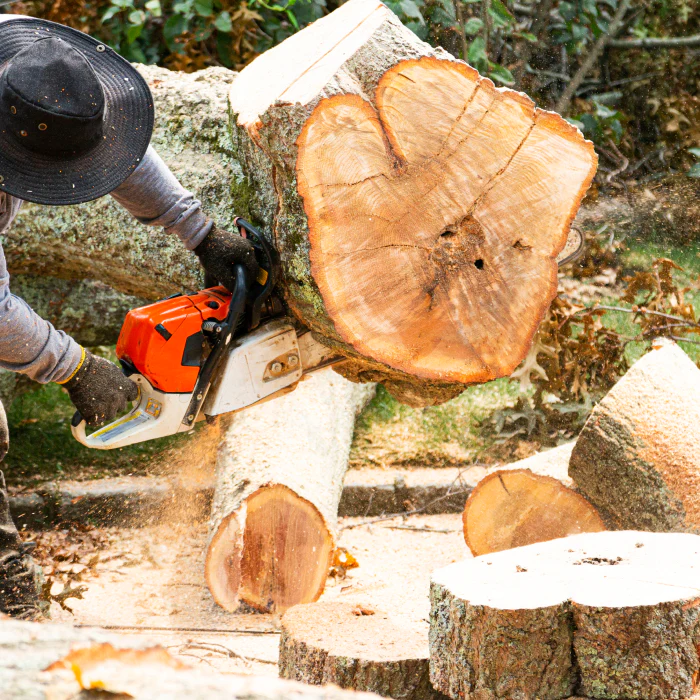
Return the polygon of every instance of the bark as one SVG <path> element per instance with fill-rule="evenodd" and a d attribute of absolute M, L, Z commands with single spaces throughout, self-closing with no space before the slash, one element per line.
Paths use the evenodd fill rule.
<path fill-rule="evenodd" d="M 592 412 L 583 429 L 571 456 L 569 473 L 579 489 L 598 510 L 609 526 L 615 528 L 700 533 L 700 456 L 697 449 L 697 427 L 700 422 L 700 371 L 682 350 L 672 342 L 660 343 L 634 365 Z"/>
<path fill-rule="evenodd" d="M 282 612 L 293 605 L 315 601 L 322 593 L 334 547 L 338 505 L 349 455 L 355 417 L 372 395 L 373 387 L 353 384 L 332 372 L 325 371 L 303 382 L 290 394 L 247 410 L 235 416 L 223 436 L 216 467 L 216 480 L 205 572 L 208 585 L 216 602 L 229 611 L 235 610 L 241 600 L 260 610 Z"/>
<path fill-rule="evenodd" d="M 134 697 L 140 700 L 154 700 L 158 698 L 187 698 L 191 700 L 326 700 L 369 700 L 375 696 L 350 692 L 331 687 L 323 689 L 270 677 L 231 674 L 224 676 L 185 669 L 176 658 L 167 659 L 168 653 L 145 637 L 111 635 L 97 630 L 77 629 L 67 625 L 43 624 L 2 619 L 0 614 L 0 686 L 4 700 L 71 700 L 78 697 L 85 700 L 113 697 Z M 55 665 L 73 650 L 85 650 L 71 655 L 71 659 L 80 663 L 80 668 L 85 670 L 83 684 L 110 679 L 106 690 L 82 690 L 76 678 L 76 671 L 68 668 L 58 668 L 44 672 L 49 665 Z M 112 644 L 111 655 L 119 657 L 116 663 L 98 665 L 86 663 L 85 655 L 107 656 L 111 649 L 104 644 Z M 107 692 L 117 688 L 128 689 L 129 695 Z"/>
<path fill-rule="evenodd" d="M 451 565 L 433 574 L 431 587 L 431 627 L 430 634 L 431 678 L 435 687 L 453 698 L 487 700 L 493 698 L 565 698 L 577 693 L 598 698 L 641 698 L 653 700 L 688 697 L 694 691 L 694 679 L 700 671 L 696 644 L 698 632 L 700 574 L 692 564 L 700 551 L 700 536 L 685 534 L 630 532 L 604 532 L 579 535 L 488 555 Z"/>
<path fill-rule="evenodd" d="M 401 399 L 423 404 L 443 400 L 468 384 L 510 374 L 528 350 L 532 336 L 556 290 L 556 254 L 563 248 L 569 225 L 596 167 L 593 147 L 557 115 L 537 110 L 523 94 L 499 89 L 463 63 L 421 41 L 384 6 L 373 0 L 352 0 L 254 61 L 235 81 L 230 95 L 240 157 L 256 188 L 271 205 L 275 241 L 284 260 L 286 302 L 299 319 L 356 361 L 348 376 L 379 379 Z"/>
<path fill-rule="evenodd" d="M 503 469 L 490 474 L 475 487 L 468 499 L 462 517 L 465 542 L 474 556 L 495 552 L 586 532 L 599 532 L 606 529 L 602 520 L 595 509 L 583 496 L 568 488 L 555 478 L 536 474 L 527 469 Z"/>
<path fill-rule="evenodd" d="M 280 644 L 279 671 L 281 677 L 316 685 L 332 684 L 344 688 L 372 692 L 382 696 L 417 700 L 439 698 L 440 694 L 432 688 L 429 678 L 428 647 L 427 631 L 421 626 L 395 622 L 388 614 L 358 605 L 338 601 L 295 606 L 283 616 Z"/>

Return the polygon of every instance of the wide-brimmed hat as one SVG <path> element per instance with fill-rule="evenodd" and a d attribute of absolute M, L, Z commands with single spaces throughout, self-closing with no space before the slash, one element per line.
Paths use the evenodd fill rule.
<path fill-rule="evenodd" d="M 18 18 L 0 22 L 0 190 L 21 199 L 43 204 L 64 205 L 90 201 L 111 192 L 127 178 L 139 164 L 150 142 L 154 119 L 153 100 L 148 86 L 140 74 L 124 59 L 107 46 L 86 34 L 59 24 L 32 18 Z"/>

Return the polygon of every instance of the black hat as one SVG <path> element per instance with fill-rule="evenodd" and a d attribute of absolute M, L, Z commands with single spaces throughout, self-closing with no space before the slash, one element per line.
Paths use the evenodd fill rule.
<path fill-rule="evenodd" d="M 0 190 L 21 199 L 43 204 L 66 205 L 90 201 L 111 192 L 127 178 L 139 164 L 150 142 L 154 118 L 153 100 L 147 83 L 130 64 L 108 47 L 82 32 L 51 22 L 30 18 L 20 18 L 0 22 Z"/>

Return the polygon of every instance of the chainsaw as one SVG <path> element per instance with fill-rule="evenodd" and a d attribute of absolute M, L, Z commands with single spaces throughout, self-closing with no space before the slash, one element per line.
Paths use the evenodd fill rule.
<path fill-rule="evenodd" d="M 235 266 L 235 286 L 232 294 L 219 285 L 191 294 L 177 294 L 155 303 L 131 310 L 126 316 L 117 344 L 116 352 L 124 373 L 138 386 L 139 394 L 130 412 L 88 435 L 85 422 L 77 412 L 71 423 L 73 435 L 82 444 L 91 448 L 107 450 L 193 430 L 197 422 L 246 408 L 289 392 L 307 375 L 346 360 L 314 339 L 310 331 L 302 329 L 284 314 L 282 302 L 272 293 L 279 274 L 279 256 L 257 229 L 240 217 L 235 222 L 241 233 L 253 244 L 260 271 L 257 279 L 249 285 L 243 265 Z"/>
<path fill-rule="evenodd" d="M 127 315 L 119 336 L 116 351 L 124 373 L 138 386 L 139 394 L 129 413 L 88 435 L 85 422 L 77 412 L 71 423 L 73 435 L 83 445 L 97 449 L 112 449 L 193 430 L 198 421 L 241 410 L 292 391 L 301 380 L 314 372 L 347 360 L 315 340 L 309 329 L 300 329 L 284 314 L 282 302 L 272 293 L 279 274 L 279 260 L 276 252 L 250 223 L 238 217 L 236 223 L 241 233 L 253 243 L 260 271 L 257 279 L 249 285 L 242 265 L 235 267 L 236 283 L 233 293 L 218 285 L 189 295 L 177 294 L 155 303 L 131 310 Z M 583 252 L 584 237 L 573 228 L 564 249 L 556 259 L 559 266 L 572 262 Z"/>

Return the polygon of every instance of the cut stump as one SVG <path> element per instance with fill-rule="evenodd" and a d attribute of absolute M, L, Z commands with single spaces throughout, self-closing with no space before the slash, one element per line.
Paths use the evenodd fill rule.
<path fill-rule="evenodd" d="M 428 631 L 422 625 L 394 622 L 388 614 L 358 604 L 335 602 L 325 602 L 297 606 L 287 611 L 282 619 L 282 633 L 280 641 L 279 671 L 281 677 L 316 685 L 333 684 L 343 688 L 373 692 L 383 696 L 409 700 L 434 699 L 442 696 L 432 688 L 429 679 Z"/>
<path fill-rule="evenodd" d="M 315 601 L 323 591 L 334 547 L 338 505 L 347 464 L 356 415 L 373 394 L 373 386 L 353 384 L 332 372 L 324 371 L 303 382 L 290 394 L 251 408 L 235 416 L 223 435 L 216 466 L 215 488 L 205 569 L 207 583 L 216 603 L 233 612 L 241 600 L 262 611 L 281 612 L 296 604 Z"/>
<path fill-rule="evenodd" d="M 700 533 L 700 452 L 697 439 L 700 422 L 700 370 L 676 344 L 666 341 L 659 343 L 636 363 L 595 408 L 586 422 L 571 456 L 569 472 L 577 487 L 599 511 L 611 528 Z"/>
<path fill-rule="evenodd" d="M 467 385 L 509 375 L 527 354 L 534 333 L 557 290 L 557 255 L 565 246 L 570 224 L 597 168 L 593 145 L 557 114 L 539 110 L 525 94 L 497 87 L 468 65 L 421 41 L 378 0 L 351 0 L 258 58 L 243 70 L 232 86 L 230 101 L 236 120 L 239 147 L 256 186 L 269 193 L 275 236 L 285 268 L 285 299 L 295 315 L 356 363 L 338 368 L 346 377 L 384 381 L 390 391 L 415 404 L 446 400 Z"/>
<path fill-rule="evenodd" d="M 554 700 L 576 694 L 600 698 L 633 698 L 659 700 L 692 696 L 700 668 L 696 643 L 700 629 L 700 539 L 697 535 L 622 531 L 584 534 L 487 555 L 448 566 L 432 575 L 431 593 L 430 663 L 433 686 L 453 698 L 482 700 L 500 698 Z"/>
<path fill-rule="evenodd" d="M 555 478 L 536 474 L 526 469 L 503 469 L 492 473 L 478 483 L 468 498 L 462 517 L 465 541 L 472 553 L 476 556 L 582 533 L 605 531 L 605 525 L 595 509 L 583 496 L 568 488 Z"/>

